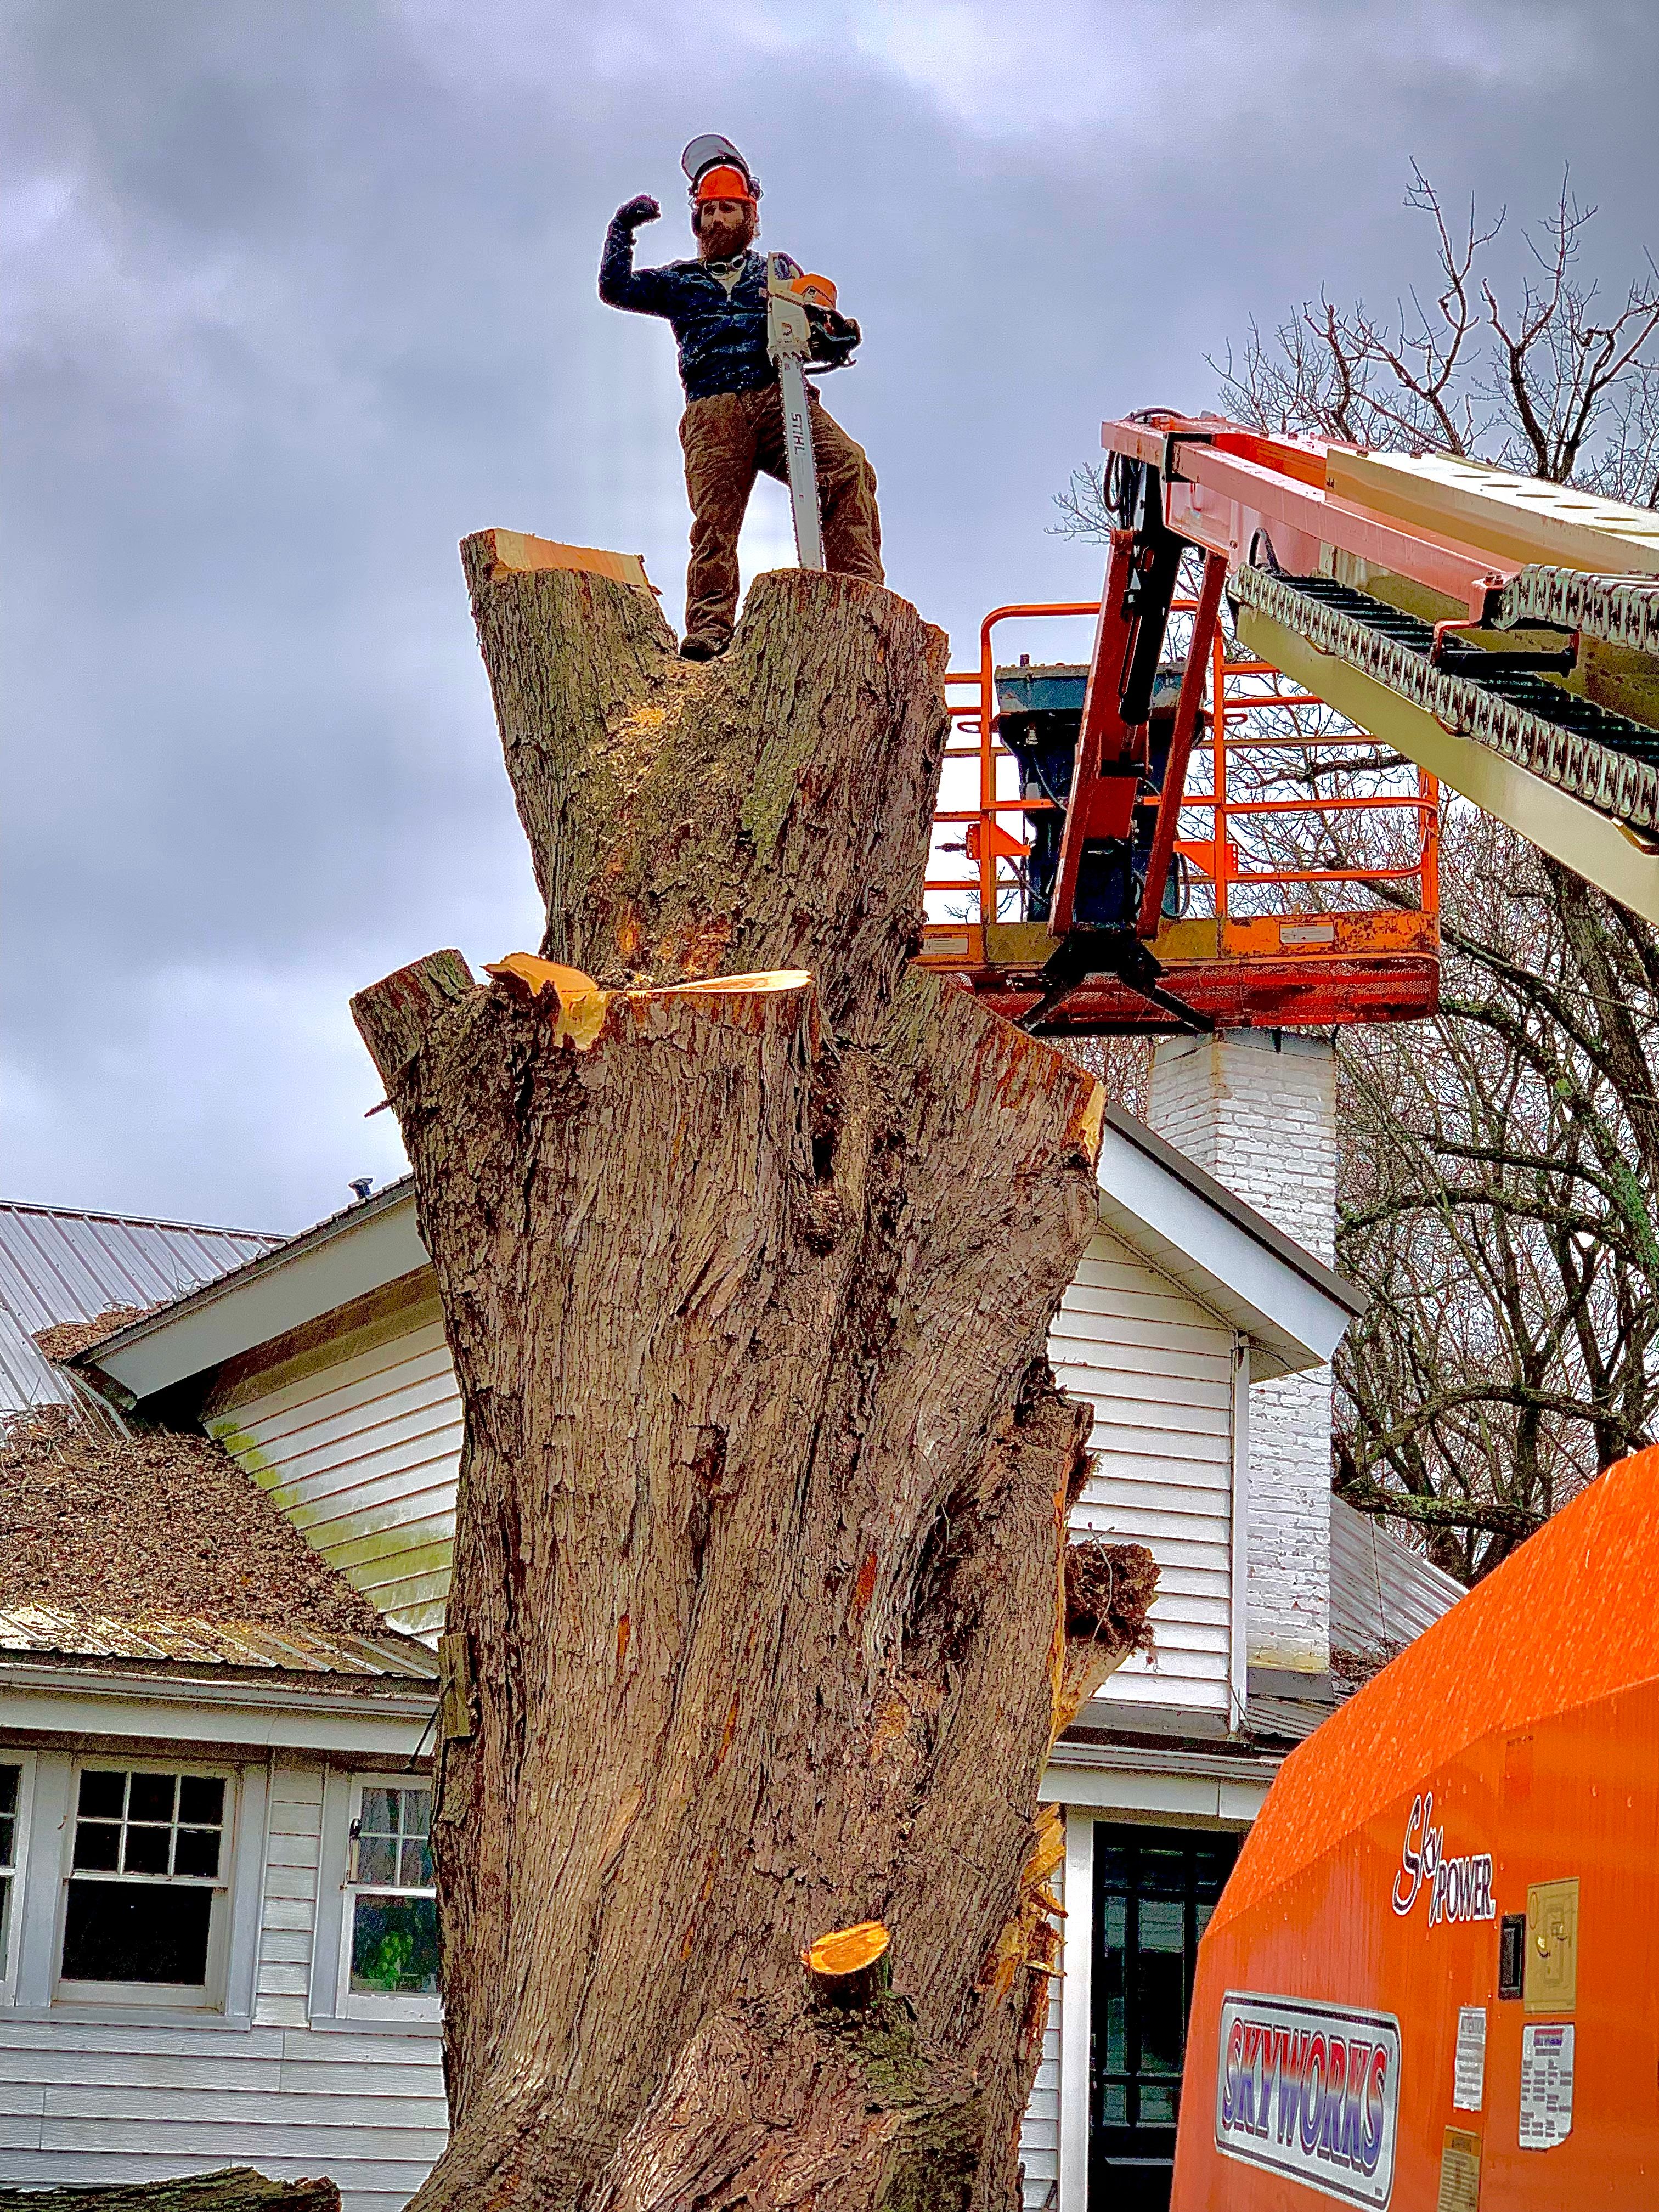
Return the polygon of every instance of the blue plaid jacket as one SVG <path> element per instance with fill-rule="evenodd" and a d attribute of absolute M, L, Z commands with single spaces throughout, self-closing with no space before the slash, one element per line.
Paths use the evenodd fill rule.
<path fill-rule="evenodd" d="M 777 381 L 777 368 L 767 353 L 767 257 L 752 250 L 744 254 L 742 271 L 731 292 L 696 258 L 638 270 L 634 268 L 634 234 L 614 220 L 607 230 L 599 279 L 599 298 L 609 306 L 668 319 L 677 341 L 679 372 L 688 400 L 757 389 Z"/>

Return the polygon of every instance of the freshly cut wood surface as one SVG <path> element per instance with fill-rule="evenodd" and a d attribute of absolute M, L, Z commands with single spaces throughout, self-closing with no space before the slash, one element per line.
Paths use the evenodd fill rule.
<path fill-rule="evenodd" d="M 819 1936 L 802 1955 L 813 1990 L 822 2002 L 845 2008 L 874 2008 L 891 1984 L 891 1934 L 888 1929 L 879 1922 L 866 1922 Z"/>
<path fill-rule="evenodd" d="M 1043 1358 L 1047 1325 L 1094 1227 L 1101 1095 L 1084 1072 L 911 966 L 942 744 L 944 639 L 893 594 L 823 574 L 763 576 L 724 659 L 683 664 L 652 601 L 604 577 L 556 569 L 503 573 L 482 539 L 463 548 L 507 763 L 549 913 L 544 945 L 475 982 L 453 953 L 415 963 L 354 1004 L 404 1131 L 467 1418 L 448 1633 L 466 1639 L 471 1732 L 443 1741 L 435 1820 L 453 2135 L 417 2209 L 767 2212 L 1013 2205 L 1018 2130 L 1046 2014 L 1052 1899 L 1026 1878 L 1066 1645 L 1061 1555 L 1091 1413 L 1057 1393 Z M 892 1941 L 858 2002 L 825 2005 L 801 1957 L 821 1936 L 878 1921 Z M 605 1004 L 575 1034 L 576 985 L 538 982 L 536 960 L 576 971 Z"/>
<path fill-rule="evenodd" d="M 804 1955 L 805 1963 L 813 1972 L 836 1978 L 859 1972 L 871 1966 L 890 1948 L 891 1933 L 879 1923 L 866 1922 L 847 1929 L 830 1932 L 817 1939 Z"/>
<path fill-rule="evenodd" d="M 481 534 L 497 576 L 516 570 L 568 569 L 604 575 L 647 592 L 651 590 L 641 556 L 551 541 L 527 533 L 497 528 Z"/>

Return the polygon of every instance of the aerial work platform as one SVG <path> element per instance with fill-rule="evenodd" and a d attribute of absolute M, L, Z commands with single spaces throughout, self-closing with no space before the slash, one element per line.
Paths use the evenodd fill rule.
<path fill-rule="evenodd" d="M 1054 924 L 1077 742 L 1090 672 L 1087 664 L 994 665 L 994 629 L 1099 617 L 1094 603 L 1036 603 L 996 609 L 981 627 L 981 668 L 948 677 L 954 728 L 936 820 L 921 964 L 959 974 L 1007 1017 L 1050 1033 L 1106 1034 L 1215 1027 L 1291 1027 L 1423 1018 L 1437 1002 L 1439 794 L 1435 777 L 1396 759 L 1379 767 L 1376 743 L 1264 659 L 1239 653 L 1213 632 L 1180 781 L 1178 832 L 1160 863 L 1164 895 L 1144 939 L 1138 932 L 1178 720 L 1185 662 L 1165 664 L 1153 680 L 1146 786 L 1134 795 L 1133 835 L 1081 856 L 1071 888 L 1078 963 L 1100 962 L 1071 980 Z M 1191 629 L 1194 602 L 1174 601 L 1176 627 Z"/>
<path fill-rule="evenodd" d="M 1438 783 L 1442 781 L 1624 904 L 1659 922 L 1659 514 L 1452 457 L 1385 455 L 1157 410 L 1103 426 L 1110 550 L 1100 603 L 1006 606 L 986 617 L 979 669 L 951 677 L 956 729 L 937 825 L 923 962 L 956 972 L 1028 1028 L 1044 1032 L 1305 1024 L 1409 1018 L 1433 1009 L 1437 957 Z M 997 623 L 1092 616 L 1094 642 L 1088 663 L 997 667 L 990 641 Z"/>

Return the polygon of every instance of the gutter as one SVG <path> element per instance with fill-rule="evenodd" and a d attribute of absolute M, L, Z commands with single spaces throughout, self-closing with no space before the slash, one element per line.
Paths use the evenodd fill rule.
<path fill-rule="evenodd" d="M 398 1692 L 346 1686 L 345 1678 L 323 1678 L 303 1686 L 244 1680 L 228 1682 L 196 1674 L 172 1676 L 113 1671 L 95 1673 L 59 1664 L 0 1664 L 0 1697 L 15 1691 L 45 1691 L 94 1699 L 118 1697 L 131 1702 L 282 1712 L 312 1711 L 320 1698 L 381 1717 L 428 1720 L 438 1705 L 438 1685 Z"/>
<path fill-rule="evenodd" d="M 1050 1766 L 1232 1780 L 1272 1779 L 1289 1751 L 1260 1749 L 1253 1746 L 1233 1753 L 1191 1749 L 1176 1741 L 1167 1750 L 1139 1745 L 1070 1741 L 1063 1736 L 1049 1750 L 1048 1763 Z"/>
<path fill-rule="evenodd" d="M 0 1668 L 0 1734 L 13 1741 L 141 1738 L 191 1756 L 205 1742 L 261 1757 L 280 1751 L 373 1760 L 416 1761 L 429 1748 L 438 1707 L 435 1683 L 428 1693 L 361 1695 L 342 1688 L 208 1681 L 197 1675 L 166 1680 L 140 1674 L 83 1674 L 71 1668 L 52 1664 Z"/>

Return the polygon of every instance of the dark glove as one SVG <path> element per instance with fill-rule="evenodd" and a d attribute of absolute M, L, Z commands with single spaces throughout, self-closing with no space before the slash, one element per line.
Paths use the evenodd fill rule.
<path fill-rule="evenodd" d="M 662 211 L 655 198 L 641 193 L 618 209 L 614 220 L 625 229 L 631 233 L 643 225 L 659 219 Z"/>

